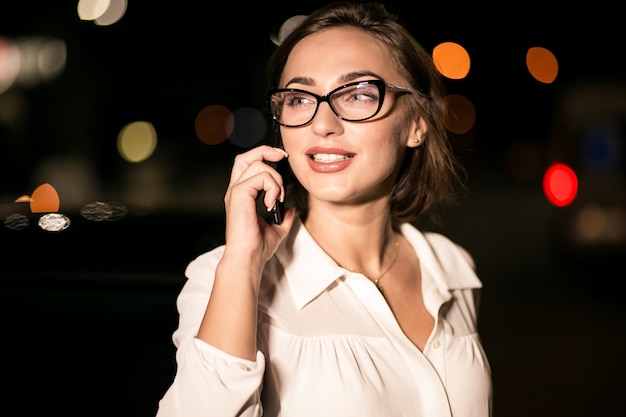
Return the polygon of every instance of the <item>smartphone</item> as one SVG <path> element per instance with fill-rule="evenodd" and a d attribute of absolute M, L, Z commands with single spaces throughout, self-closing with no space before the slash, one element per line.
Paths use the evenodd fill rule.
<path fill-rule="evenodd" d="M 289 163 L 287 158 L 284 158 L 277 162 L 266 162 L 271 166 L 280 174 L 283 179 L 283 187 L 286 193 L 287 186 Z M 271 216 L 271 221 L 276 224 L 281 224 L 283 220 L 284 210 L 284 202 L 287 198 L 283 198 L 283 202 L 277 200 L 270 212 Z M 282 140 L 280 134 L 279 126 L 275 124 L 271 140 L 271 146 L 283 149 Z"/>
<path fill-rule="evenodd" d="M 272 221 L 276 224 L 281 224 L 283 220 L 284 210 L 285 205 L 284 200 L 282 202 L 277 199 L 274 205 L 270 212 L 272 217 Z M 283 178 L 283 187 L 286 191 L 287 169 L 288 167 L 284 166 L 288 164 L 287 157 L 278 162 L 273 162 L 269 164 L 274 167 Z"/>

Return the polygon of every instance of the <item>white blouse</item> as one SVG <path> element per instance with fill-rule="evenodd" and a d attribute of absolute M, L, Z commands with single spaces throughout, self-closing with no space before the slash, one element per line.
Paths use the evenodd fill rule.
<path fill-rule="evenodd" d="M 300 221 L 296 220 L 290 233 L 264 269 L 259 300 L 258 346 L 256 362 L 232 356 L 196 338 L 211 290 L 216 267 L 223 253 L 223 245 L 199 256 L 186 268 L 187 281 L 178 297 L 179 326 L 172 336 L 176 348 L 177 373 L 171 385 L 159 403 L 157 417 L 188 417 L 193 416 L 372 417 L 484 417 L 492 415 L 492 387 L 490 367 L 477 333 L 477 310 L 473 292 L 481 289 L 481 283 L 475 274 L 473 262 L 466 251 L 440 234 L 421 232 L 408 223 L 400 229 L 420 258 L 424 301 L 436 324 L 422 353 L 404 334 L 379 290 L 362 274 L 351 272 L 337 265 L 317 244 Z"/>

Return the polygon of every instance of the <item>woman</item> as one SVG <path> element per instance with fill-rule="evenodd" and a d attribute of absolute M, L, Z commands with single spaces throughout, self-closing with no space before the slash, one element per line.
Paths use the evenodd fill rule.
<path fill-rule="evenodd" d="M 481 286 L 469 254 L 442 235 L 421 232 L 411 224 L 437 203 L 447 200 L 457 185 L 459 172 L 446 138 L 443 89 L 429 55 L 381 4 L 335 3 L 314 12 L 281 43 L 269 63 L 271 89 L 267 95 L 270 112 L 279 128 L 284 150 L 262 145 L 235 157 L 226 198 L 226 244 L 196 258 L 186 268 L 187 281 L 178 298 L 180 323 L 172 338 L 177 348 L 177 375 L 159 404 L 158 417 L 191 416 L 377 416 L 491 416 L 491 380 L 489 366 L 476 331 L 477 311 L 475 293 Z M 269 164 L 286 158 L 292 171 L 287 207 L 281 224 L 274 224 L 257 214 L 255 200 L 260 193 L 268 210 L 286 197 L 283 177 Z"/>

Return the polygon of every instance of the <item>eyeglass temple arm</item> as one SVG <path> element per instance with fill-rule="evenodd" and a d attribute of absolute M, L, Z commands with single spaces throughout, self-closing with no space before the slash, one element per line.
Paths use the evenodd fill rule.
<path fill-rule="evenodd" d="M 409 89 L 408 88 L 395 85 L 387 83 L 385 83 L 386 86 L 389 90 L 394 91 L 404 92 L 408 93 L 412 93 L 413 92 Z"/>
<path fill-rule="evenodd" d="M 413 94 L 411 93 L 415 93 L 416 92 L 408 88 L 395 85 L 387 83 L 385 83 L 386 88 L 390 91 L 394 91 L 399 92 Z M 431 98 L 429 95 L 420 90 L 416 90 L 418 95 L 430 100 Z"/>

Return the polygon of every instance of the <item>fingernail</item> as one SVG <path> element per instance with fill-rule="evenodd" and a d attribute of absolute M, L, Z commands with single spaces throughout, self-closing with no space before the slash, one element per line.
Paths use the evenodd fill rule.
<path fill-rule="evenodd" d="M 288 153 L 283 149 L 277 147 L 273 147 L 273 149 L 281 153 L 286 156 L 288 156 Z"/>

